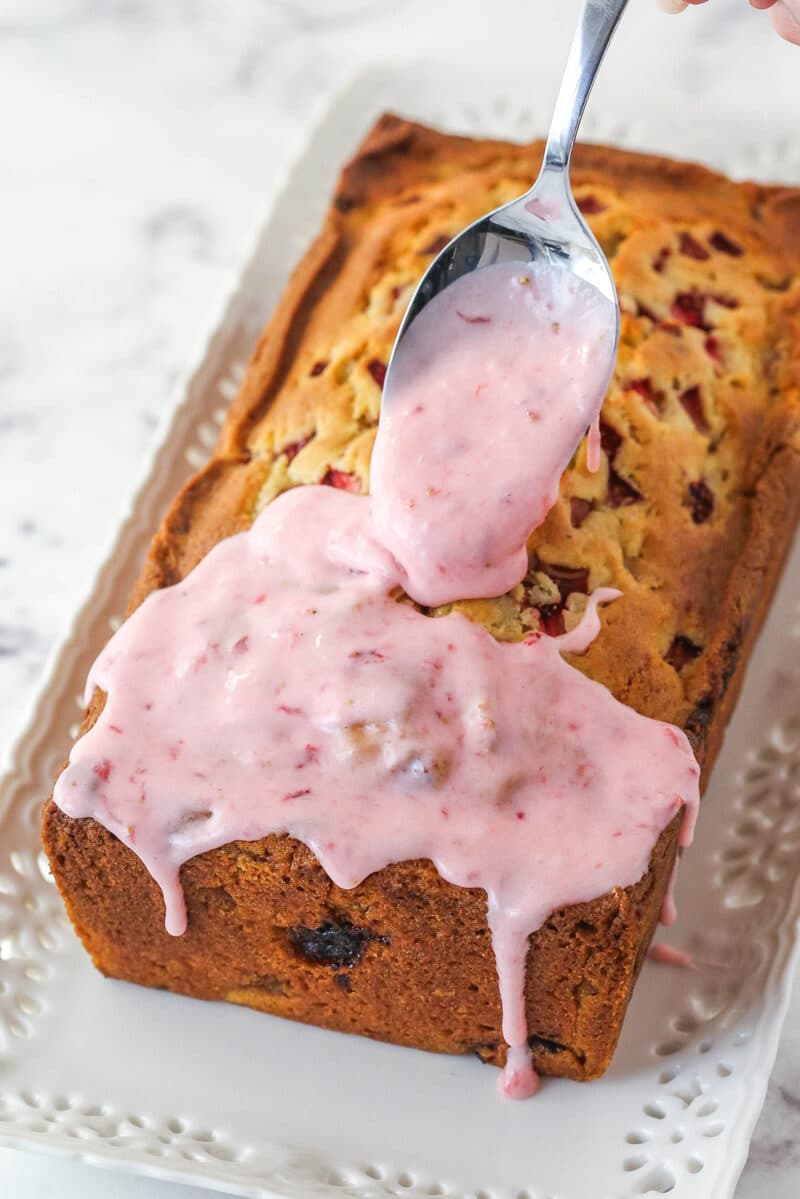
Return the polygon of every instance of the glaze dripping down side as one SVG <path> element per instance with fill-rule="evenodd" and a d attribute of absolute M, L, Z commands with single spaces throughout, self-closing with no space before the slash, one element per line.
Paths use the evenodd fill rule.
<path fill-rule="evenodd" d="M 71 816 L 93 816 L 139 855 L 164 892 L 168 931 L 180 935 L 186 919 L 179 879 L 180 866 L 192 856 L 231 842 L 287 832 L 309 846 L 335 884 L 348 889 L 392 862 L 427 857 L 450 883 L 486 889 L 503 1006 L 503 1033 L 510 1047 L 527 1045 L 524 984 L 528 938 L 553 910 L 635 882 L 645 873 L 656 839 L 681 806 L 696 803 L 697 767 L 687 741 L 676 729 L 641 716 L 561 659 L 561 649 L 579 652 L 597 631 L 596 603 L 616 593 L 593 596 L 583 624 L 561 638 L 534 636 L 520 644 L 503 644 L 458 613 L 435 620 L 392 598 L 400 577 L 393 559 L 373 535 L 368 499 L 327 488 L 306 487 L 287 493 L 272 504 L 249 531 L 220 543 L 182 583 L 151 595 L 120 629 L 97 660 L 88 682 L 108 695 L 98 721 L 77 743 L 56 789 L 56 802 Z"/>
<path fill-rule="evenodd" d="M 683 806 L 683 845 L 690 839 L 697 806 L 699 769 L 683 732 L 640 715 L 563 660 L 562 652 L 581 653 L 601 629 L 597 607 L 618 593 L 596 591 L 579 625 L 559 638 L 537 635 L 506 645 L 458 613 L 434 619 L 396 599 L 401 588 L 425 604 L 499 593 L 520 581 L 527 568 L 526 539 L 555 501 L 560 474 L 588 426 L 595 426 L 614 355 L 601 304 L 546 272 L 506 265 L 481 271 L 483 289 L 468 275 L 424 313 L 388 387 L 374 459 L 373 497 L 313 485 L 286 492 L 265 510 L 249 531 L 220 542 L 182 582 L 150 595 L 112 638 L 93 666 L 86 689 L 105 691 L 106 702 L 94 725 L 76 744 L 54 791 L 55 803 L 70 816 L 95 818 L 139 856 L 164 893 L 167 931 L 180 936 L 187 924 L 179 870 L 193 856 L 235 841 L 286 833 L 308 846 L 336 886 L 350 888 L 394 862 L 428 858 L 452 884 L 486 891 L 509 1059 L 501 1081 L 503 1092 L 517 1098 L 535 1091 L 524 997 L 528 940 L 553 911 L 639 881 L 661 832 Z"/>

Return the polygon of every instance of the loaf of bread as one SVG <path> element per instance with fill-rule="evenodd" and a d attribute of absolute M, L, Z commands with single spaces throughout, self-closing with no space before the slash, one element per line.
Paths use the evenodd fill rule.
<path fill-rule="evenodd" d="M 612 264 L 623 312 L 617 369 L 602 411 L 602 466 L 590 474 L 583 445 L 562 478 L 559 501 L 530 539 L 528 576 L 507 595 L 429 610 L 434 618 L 455 608 L 503 641 L 568 630 L 581 618 L 589 591 L 616 586 L 623 596 L 603 612 L 603 633 L 575 665 L 637 711 L 685 729 L 707 779 L 792 536 L 800 504 L 800 190 L 735 183 L 700 167 L 601 147 L 579 146 L 572 171 L 576 198 Z M 43 817 L 44 845 L 72 920 L 96 966 L 107 975 L 203 998 L 227 1000 L 306 1022 L 430 1050 L 464 1053 L 502 1065 L 501 1011 L 484 892 L 447 884 L 427 860 L 389 865 L 349 891 L 335 887 L 307 847 L 285 835 L 229 844 L 191 859 L 181 870 L 189 927 L 182 937 L 167 935 L 161 893 L 138 857 L 93 819 L 70 819 L 50 799 Z M 212 460 L 178 495 L 153 542 L 131 605 L 183 578 L 218 541 L 248 527 L 262 507 L 290 487 L 316 482 L 365 493 L 388 354 L 413 286 L 435 253 L 467 223 L 528 187 L 543 147 L 457 138 L 388 115 L 379 121 L 341 177 L 324 229 L 297 269 L 254 354 Z M 553 913 L 530 940 L 525 995 L 534 1061 L 539 1072 L 586 1080 L 602 1073 L 611 1059 L 634 984 L 662 908 L 675 861 L 680 816 L 658 838 L 647 874 L 635 885 Z M 105 700 L 98 691 L 85 717 L 84 731 L 93 724 Z"/>

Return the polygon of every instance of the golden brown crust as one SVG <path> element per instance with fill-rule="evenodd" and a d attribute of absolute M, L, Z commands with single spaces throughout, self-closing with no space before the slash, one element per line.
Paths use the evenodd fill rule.
<path fill-rule="evenodd" d="M 158 888 L 138 858 L 93 820 L 71 821 L 51 802 L 45 814 L 45 840 L 69 914 L 98 968 L 107 975 L 208 999 L 225 999 L 302 1021 L 440 1052 L 473 1052 L 498 1065 L 504 1060 L 499 999 L 483 891 L 459 889 L 443 881 L 429 862 L 406 862 L 388 867 L 348 892 L 330 882 L 308 848 L 286 836 L 233 844 L 190 860 L 181 872 L 189 916 L 188 932 L 176 939 L 164 930 L 164 908 Z M 536 1063 L 541 1072 L 580 1079 L 598 1076 L 608 1064 L 636 975 L 656 924 L 674 852 L 675 825 L 661 836 L 650 871 L 636 886 L 555 913 L 531 939 L 527 976 L 527 1002 Z M 126 902 L 109 902 L 109 881 Z M 315 943 L 332 952 L 322 961 Z"/>
<path fill-rule="evenodd" d="M 583 447 L 563 477 L 559 502 L 531 541 L 526 581 L 504 598 L 453 605 L 503 639 L 519 639 L 532 628 L 572 627 L 595 586 L 617 585 L 624 596 L 604 611 L 602 635 L 576 665 L 643 713 L 676 723 L 690 735 L 708 777 L 796 523 L 800 501 L 800 190 L 734 183 L 702 167 L 595 146 L 579 146 L 572 171 L 576 195 L 612 263 L 624 311 L 619 361 L 603 410 L 605 454 L 598 474 L 587 473 Z M 95 822 L 68 819 L 50 801 L 44 811 L 44 839 L 71 916 L 99 968 L 108 974 L 211 998 L 226 998 L 299 1019 L 418 1046 L 503 1060 L 497 989 L 482 893 L 453 888 L 425 862 L 389 866 L 350 893 L 335 889 L 307 849 L 284 837 L 226 847 L 188 862 L 182 874 L 190 911 L 189 932 L 177 941 L 165 935 L 161 897 L 138 859 Z M 320 481 L 366 490 L 384 364 L 411 288 L 443 239 L 527 186 L 543 147 L 456 138 L 386 115 L 342 175 L 325 227 L 296 272 L 258 346 L 211 463 L 178 496 L 155 539 L 131 604 L 184 576 L 216 541 L 247 526 L 261 507 L 286 487 Z M 647 874 L 637 886 L 555 914 L 531 939 L 527 1008 L 537 1064 L 543 1072 L 593 1078 L 608 1065 L 639 967 L 652 935 L 676 851 L 677 823 L 663 833 Z M 318 957 L 332 948 L 354 960 L 337 968 Z M 91 724 L 102 702 L 98 696 L 86 718 Z"/>

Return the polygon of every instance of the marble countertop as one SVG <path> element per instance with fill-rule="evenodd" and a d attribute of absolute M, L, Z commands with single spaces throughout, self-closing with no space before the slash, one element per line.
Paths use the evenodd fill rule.
<path fill-rule="evenodd" d="M 487 11 L 474 0 L 270 0 L 0 0 L 0 105 L 4 114 L 0 180 L 4 216 L 0 230 L 0 658 L 0 749 L 6 751 L 17 732 L 48 655 L 93 578 L 135 483 L 164 409 L 175 401 L 174 382 L 200 352 L 262 223 L 271 199 L 311 125 L 332 95 L 365 63 L 438 53 L 461 59 L 475 52 L 473 32 Z M 736 1199 L 795 1199 L 800 1191 L 800 986 L 795 988 L 773 1078 Z M 702 90 L 703 44 L 729 64 L 768 52 L 762 18 L 736 0 L 715 0 L 703 10 L 676 19 L 668 34 L 680 51 L 662 84 Z M 202 1192 L 94 1172 L 83 1166 L 1 1150 L 0 1191 L 14 1199 L 57 1195 L 180 1197 Z M 531 22 L 534 5 L 562 6 L 565 44 L 575 7 L 558 0 L 493 0 L 492 15 L 507 30 Z M 530 52 L 530 39 L 521 35 L 502 48 L 520 64 Z M 644 30 L 663 30 L 668 19 L 649 10 L 634 14 Z M 785 66 L 784 50 L 769 49 Z"/>

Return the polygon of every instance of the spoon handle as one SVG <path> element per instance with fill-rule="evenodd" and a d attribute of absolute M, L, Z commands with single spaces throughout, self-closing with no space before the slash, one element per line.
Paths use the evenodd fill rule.
<path fill-rule="evenodd" d="M 576 135 L 596 73 L 628 0 L 584 0 L 579 23 L 573 39 L 554 110 L 544 156 L 543 169 L 558 169 L 567 171 Z"/>

